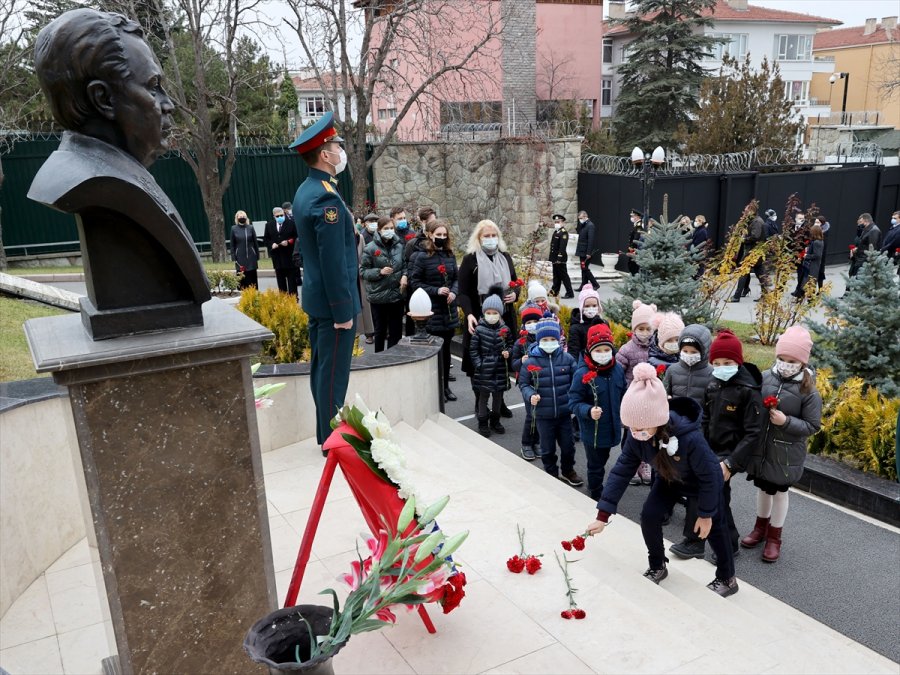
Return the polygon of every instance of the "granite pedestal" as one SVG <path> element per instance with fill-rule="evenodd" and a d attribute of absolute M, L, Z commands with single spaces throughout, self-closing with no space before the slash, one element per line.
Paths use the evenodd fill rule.
<path fill-rule="evenodd" d="M 254 668 L 240 647 L 245 633 L 256 620 L 276 608 L 275 585 L 249 359 L 271 333 L 218 299 L 203 304 L 204 326 L 94 342 L 75 315 L 30 320 L 24 325 L 38 372 L 51 372 L 55 380 L 69 389 L 88 496 L 118 653 L 122 673 L 254 673 Z"/>

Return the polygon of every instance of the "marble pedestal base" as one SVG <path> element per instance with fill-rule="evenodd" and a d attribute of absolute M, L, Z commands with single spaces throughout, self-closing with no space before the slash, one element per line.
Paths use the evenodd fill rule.
<path fill-rule="evenodd" d="M 69 388 L 87 490 L 122 673 L 248 673 L 255 669 L 240 647 L 248 627 L 276 607 L 274 576 L 249 358 L 270 333 L 225 303 L 213 300 L 203 305 L 204 326 L 95 342 L 86 333 L 77 314 L 27 321 L 26 330 L 38 372 L 52 371 L 57 382 Z"/>

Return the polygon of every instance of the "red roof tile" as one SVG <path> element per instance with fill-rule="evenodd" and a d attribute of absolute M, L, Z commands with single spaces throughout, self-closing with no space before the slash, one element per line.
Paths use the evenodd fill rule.
<path fill-rule="evenodd" d="M 885 43 L 900 40 L 900 30 L 896 29 L 889 34 L 879 22 L 874 32 L 868 35 L 863 34 L 865 26 L 857 26 L 821 31 L 814 36 L 813 51 Z"/>
<path fill-rule="evenodd" d="M 733 8 L 724 0 L 717 0 L 717 5 L 711 10 L 703 11 L 703 16 L 712 16 L 716 22 L 735 21 L 761 22 L 798 23 L 811 23 L 829 25 L 841 25 L 842 21 L 823 17 L 800 13 L 774 9 L 752 5 L 748 5 L 748 10 L 737 10 Z M 623 26 L 609 27 L 609 22 L 604 22 L 604 34 L 609 36 L 627 34 L 627 28 Z M 649 16 L 644 18 L 653 18 Z"/>

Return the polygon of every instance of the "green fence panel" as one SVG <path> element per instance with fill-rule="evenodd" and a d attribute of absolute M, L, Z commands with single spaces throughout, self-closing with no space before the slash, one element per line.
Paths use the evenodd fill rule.
<path fill-rule="evenodd" d="M 6 177 L 0 193 L 0 214 L 3 220 L 3 243 L 9 256 L 75 251 L 79 249 L 74 218 L 29 200 L 26 195 L 37 171 L 59 144 L 59 139 L 20 141 L 0 157 Z M 251 220 L 265 220 L 271 217 L 272 208 L 293 200 L 296 190 L 308 174 L 308 168 L 300 156 L 283 146 L 238 148 L 230 185 L 223 198 L 224 230 L 227 242 L 235 211 L 243 209 L 247 212 Z M 209 249 L 209 226 L 199 186 L 190 165 L 177 153 L 169 153 L 158 160 L 149 170 L 172 201 L 201 251 Z M 338 190 L 349 204 L 354 187 L 348 171 L 339 176 Z M 374 201 L 374 183 L 370 169 L 368 199 Z M 219 170 L 224 171 L 224 159 L 220 159 Z"/>

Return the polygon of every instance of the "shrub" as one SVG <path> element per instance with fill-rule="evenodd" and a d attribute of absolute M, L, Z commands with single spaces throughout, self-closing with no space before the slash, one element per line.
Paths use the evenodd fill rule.
<path fill-rule="evenodd" d="M 851 377 L 835 388 L 832 379 L 832 375 L 826 368 L 818 372 L 817 387 L 823 399 L 822 429 L 810 440 L 809 453 L 830 455 L 856 468 L 873 473 L 890 480 L 897 480 L 896 457 L 896 427 L 900 404 L 900 398 L 889 398 L 881 394 L 873 387 L 868 387 L 861 378 Z"/>
<path fill-rule="evenodd" d="M 631 332 L 628 326 L 617 323 L 607 318 L 613 337 L 613 341 L 616 348 L 618 349 L 631 339 Z"/>
<path fill-rule="evenodd" d="M 242 273 L 226 270 L 208 270 L 207 275 L 210 289 L 215 292 L 232 291 L 238 290 L 240 282 L 243 277 Z"/>
<path fill-rule="evenodd" d="M 238 310 L 267 328 L 274 334 L 274 339 L 263 343 L 263 355 L 271 357 L 275 363 L 292 363 L 309 360 L 308 316 L 301 309 L 295 296 L 271 288 L 261 293 L 255 288 L 251 287 L 244 290 L 237 305 Z"/>

